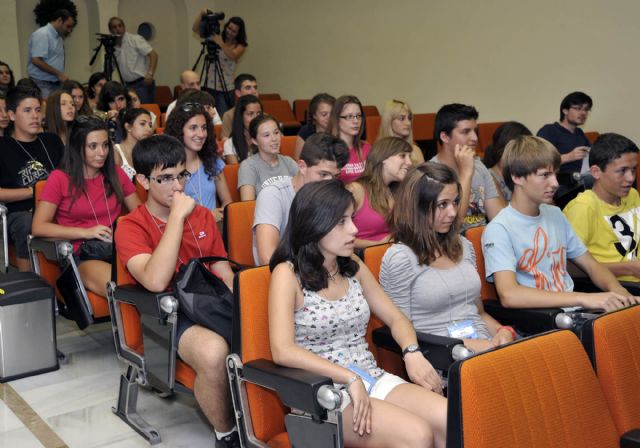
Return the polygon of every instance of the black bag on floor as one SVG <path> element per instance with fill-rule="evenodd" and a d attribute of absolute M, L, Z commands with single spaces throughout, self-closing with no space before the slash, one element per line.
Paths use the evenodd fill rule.
<path fill-rule="evenodd" d="M 185 265 L 181 266 L 173 282 L 173 289 L 179 304 L 179 310 L 187 317 L 197 324 L 209 329 L 223 337 L 230 346 L 231 343 L 234 296 L 224 282 L 208 270 L 205 264 L 220 261 L 231 261 L 226 258 L 213 257 L 193 258 Z"/>
<path fill-rule="evenodd" d="M 82 290 L 79 282 L 79 275 L 74 275 L 73 265 L 69 262 L 57 280 L 56 285 L 64 301 L 64 305 L 58 307 L 60 314 L 69 319 L 75 321 L 80 329 L 84 329 L 93 322 L 92 316 L 83 298 Z"/>

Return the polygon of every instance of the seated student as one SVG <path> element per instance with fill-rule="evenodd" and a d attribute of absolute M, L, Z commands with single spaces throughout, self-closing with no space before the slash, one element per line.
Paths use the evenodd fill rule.
<path fill-rule="evenodd" d="M 76 117 L 76 110 L 71 95 L 61 90 L 56 90 L 51 93 L 47 99 L 48 106 L 46 111 L 45 122 L 45 126 L 46 130 L 59 136 L 65 146 L 68 142 L 68 136 L 69 130 Z"/>
<path fill-rule="evenodd" d="M 417 331 L 462 339 L 467 347 L 477 353 L 512 341 L 516 332 L 510 327 L 502 326 L 484 311 L 480 294 L 481 283 L 476 268 L 476 260 L 472 244 L 459 233 L 460 221 L 457 215 L 460 195 L 460 185 L 453 170 L 442 164 L 427 162 L 408 173 L 396 192 L 397 201 L 391 213 L 390 222 L 395 243 L 386 252 L 382 261 L 380 273 L 380 284 L 394 302 L 412 322 Z"/>
<path fill-rule="evenodd" d="M 413 131 L 412 126 L 413 118 L 413 114 L 408 103 L 397 100 L 389 100 L 384 106 L 379 130 L 377 140 L 387 137 L 397 137 L 403 139 L 412 145 L 411 161 L 415 165 L 425 162 L 424 157 L 421 149 L 415 143 L 413 139 Z"/>
<path fill-rule="evenodd" d="M 165 133 L 176 138 L 183 143 L 186 153 L 186 169 L 192 175 L 186 184 L 184 190 L 186 194 L 195 199 L 197 204 L 209 209 L 217 222 L 222 221 L 224 207 L 232 201 L 224 173 L 225 164 L 219 156 L 216 150 L 215 135 L 211 121 L 203 106 L 197 103 L 179 103 L 167 122 Z"/>
<path fill-rule="evenodd" d="M 299 160 L 302 148 L 307 138 L 316 133 L 323 132 L 327 132 L 331 111 L 335 102 L 335 98 L 331 95 L 327 93 L 321 93 L 314 96 L 310 101 L 307 113 L 306 123 L 300 129 L 297 135 L 295 143 L 295 154 Z"/>
<path fill-rule="evenodd" d="M 5 135 L 10 123 L 9 117 L 6 106 L 6 97 L 4 93 L 0 92 L 0 137 Z"/>
<path fill-rule="evenodd" d="M 83 115 L 88 116 L 94 115 L 89 103 L 86 99 L 86 96 L 84 88 L 78 81 L 72 80 L 66 80 L 62 85 L 62 90 L 71 95 L 76 111 L 76 115 L 79 116 Z"/>
<path fill-rule="evenodd" d="M 360 177 L 364 171 L 367 157 L 371 147 L 369 143 L 361 140 L 364 130 L 365 121 L 361 103 L 357 97 L 349 95 L 345 95 L 337 99 L 331 112 L 328 128 L 329 133 L 344 140 L 349 148 L 349 161 L 342 169 L 339 179 L 345 184 L 353 181 Z"/>
<path fill-rule="evenodd" d="M 143 108 L 141 101 L 137 92 L 133 87 L 127 87 L 127 92 L 129 99 L 128 108 Z M 157 127 L 158 122 L 156 114 L 148 110 L 148 113 L 151 118 L 152 131 L 153 129 L 154 133 Z"/>
<path fill-rule="evenodd" d="M 116 165 L 122 168 L 127 175 L 132 179 L 136 175 L 135 170 L 132 165 L 132 156 L 133 148 L 139 140 L 149 137 L 153 132 L 150 113 L 146 109 L 138 108 L 126 109 L 121 116 L 120 123 L 121 132 L 125 136 L 122 142 L 118 144 L 114 144 Z"/>
<path fill-rule="evenodd" d="M 502 304 L 510 308 L 541 307 L 561 307 L 580 306 L 584 308 L 609 311 L 637 303 L 637 299 L 621 286 L 612 273 L 594 259 L 572 229 L 560 209 L 552 205 L 554 194 L 558 187 L 555 171 L 560 167 L 560 153 L 547 141 L 538 137 L 520 136 L 508 144 L 503 155 L 503 177 L 513 193 L 510 205 L 499 213 L 488 225 L 482 238 L 487 280 L 494 282 Z M 595 285 L 605 292 L 599 293 L 573 292 L 574 283 L 567 271 L 567 259 L 571 260 L 586 272 Z"/>
<path fill-rule="evenodd" d="M 216 109 L 214 98 L 209 92 L 196 89 L 187 89 L 182 91 L 179 98 L 175 104 L 177 106 L 186 103 L 197 103 L 203 106 L 214 126 L 222 123 Z M 166 116 L 168 121 L 170 114 L 168 111 Z"/>
<path fill-rule="evenodd" d="M 620 134 L 609 133 L 601 135 L 591 147 L 589 155 L 589 162 L 595 182 L 592 189 L 581 193 L 565 207 L 564 212 L 576 233 L 594 258 L 610 270 L 619 280 L 636 282 L 640 282 L 640 261 L 638 255 L 640 237 L 638 233 L 640 221 L 640 196 L 633 186 L 636 175 L 639 148 L 630 140 Z"/>
<path fill-rule="evenodd" d="M 256 149 L 255 153 L 241 163 L 238 173 L 238 187 L 242 201 L 255 200 L 257 196 L 265 186 L 288 177 L 294 176 L 298 171 L 298 167 L 292 158 L 280 154 L 281 133 L 279 124 L 273 117 L 266 115 L 259 115 L 250 122 L 249 130 L 252 144 Z"/>
<path fill-rule="evenodd" d="M 501 160 L 505 146 L 513 139 L 521 135 L 532 135 L 531 131 L 522 124 L 514 121 L 510 121 L 499 126 L 495 131 L 492 137 L 492 141 L 485 150 L 484 156 L 482 161 L 489 171 L 492 176 L 497 187 L 500 191 L 507 202 L 511 201 L 512 192 L 507 186 L 502 176 L 503 167 Z"/>
<path fill-rule="evenodd" d="M 374 245 L 388 242 L 390 238 L 390 233 L 387 223 L 387 219 L 394 204 L 392 191 L 405 176 L 412 165 L 410 157 L 412 146 L 404 140 L 396 137 L 386 137 L 374 143 L 368 155 L 364 172 L 357 180 L 346 185 L 347 189 L 353 194 L 356 204 L 353 219 L 354 223 L 358 229 L 355 242 L 356 248 L 361 249 Z"/>
<path fill-rule="evenodd" d="M 11 123 L 8 134 L 0 138 L 0 202 L 4 202 L 8 208 L 7 223 L 9 240 L 14 244 L 17 257 L 16 263 L 19 270 L 27 272 L 31 269 L 27 244 L 27 237 L 31 233 L 33 198 L 33 187 L 40 180 L 46 179 L 52 171 L 56 169 L 64 151 L 64 145 L 56 134 L 47 132 L 41 133 L 41 109 L 39 93 L 33 89 L 17 86 L 9 91 L 6 101 L 8 113 Z"/>
<path fill-rule="evenodd" d="M 106 285 L 111 280 L 111 263 L 99 260 L 82 260 L 81 244 L 86 241 L 94 240 L 111 243 L 114 222 L 120 214 L 123 205 L 130 211 L 136 208 L 140 203 L 134 186 L 122 169 L 116 167 L 106 125 L 101 119 L 84 117 L 72 126 L 69 142 L 59 169 L 51 173 L 43 189 L 33 219 L 33 236 L 72 240 L 73 248 L 81 278 L 86 288 L 104 297 L 107 295 Z"/>
<path fill-rule="evenodd" d="M 15 81 L 13 72 L 10 67 L 6 62 L 0 61 L 0 93 L 6 96 L 6 95 L 11 88 L 15 87 Z"/>
<path fill-rule="evenodd" d="M 252 95 L 259 98 L 257 79 L 251 74 L 244 73 L 236 76 L 234 80 L 234 90 L 233 94 L 235 98 L 235 103 L 237 103 L 240 98 L 246 95 Z M 228 109 L 222 113 L 222 118 L 221 139 L 226 139 L 231 137 L 233 120 L 235 113 L 234 106 Z"/>
<path fill-rule="evenodd" d="M 109 81 L 104 85 L 100 91 L 99 102 L 98 100 L 96 115 L 104 119 L 112 121 L 112 129 L 116 129 L 112 134 L 112 138 L 116 143 L 120 143 L 124 137 L 117 125 L 117 121 L 120 113 L 130 107 L 130 98 L 128 93 L 126 87 L 119 83 L 114 81 Z"/>
<path fill-rule="evenodd" d="M 287 225 L 291 203 L 296 193 L 307 183 L 334 178 L 339 174 L 341 168 L 348 161 L 348 149 L 342 140 L 327 133 L 317 133 L 312 135 L 306 140 L 298 162 L 298 172 L 293 178 L 287 177 L 264 187 L 257 198 L 254 214 L 253 231 L 253 252 L 256 265 L 267 265 L 278 244 Z"/>
<path fill-rule="evenodd" d="M 175 138 L 165 135 L 157 135 L 139 141 L 133 152 L 133 161 L 137 179 L 148 192 L 147 202 L 120 220 L 116 232 L 115 244 L 121 261 L 133 278 L 144 287 L 153 292 L 160 292 L 167 289 L 180 265 L 186 263 L 193 257 L 214 256 L 227 256 L 212 214 L 205 208 L 197 205 L 194 200 L 182 192 L 190 174 L 186 169 L 186 156 L 183 144 Z M 225 365 L 225 361 L 229 348 L 223 338 L 214 332 L 195 324 L 184 316 L 179 309 L 176 335 L 178 355 L 196 371 L 194 395 L 202 411 L 215 429 L 217 438 L 216 447 L 239 447 Z M 222 279 L 230 289 L 233 285 L 233 273 L 227 261 L 221 261 L 210 266 L 211 271 Z"/>
<path fill-rule="evenodd" d="M 504 201 L 497 189 L 488 170 L 476 156 L 475 149 L 478 143 L 477 130 L 478 111 L 472 106 L 454 103 L 445 105 L 436 113 L 434 139 L 438 139 L 438 154 L 430 160 L 444 164 L 456 171 L 461 187 L 459 214 L 463 221 L 461 231 L 465 232 L 468 228 L 486 225 L 487 221 L 493 219 L 505 205 Z"/>
<path fill-rule="evenodd" d="M 97 106 L 99 99 L 100 94 L 102 87 L 106 84 L 108 80 L 106 74 L 103 72 L 98 72 L 91 75 L 88 81 L 87 92 L 87 99 L 90 106 L 93 111 L 97 110 Z"/>
<path fill-rule="evenodd" d="M 418 349 L 415 331 L 408 320 L 386 295 L 364 263 L 353 255 L 356 227 L 351 219 L 354 209 L 353 197 L 338 180 L 328 180 L 305 185 L 294 198 L 284 236 L 270 262 L 272 273 L 269 294 L 269 336 L 273 360 L 280 365 L 303 369 L 332 378 L 335 384 L 342 389 L 345 446 L 378 446 L 445 447 L 447 402 L 442 396 L 442 383 L 435 370 Z M 414 385 L 379 368 L 365 338 L 371 311 L 389 326 L 396 341 L 403 351 L 405 367 Z"/>
<path fill-rule="evenodd" d="M 261 101 L 255 95 L 245 95 L 238 99 L 233 109 L 234 110 L 232 129 L 230 138 L 225 140 L 223 146 L 223 156 L 227 164 L 235 164 L 240 163 L 253 154 L 251 139 L 249 131 L 249 126 L 252 120 L 257 116 L 263 114 L 263 109 Z"/>

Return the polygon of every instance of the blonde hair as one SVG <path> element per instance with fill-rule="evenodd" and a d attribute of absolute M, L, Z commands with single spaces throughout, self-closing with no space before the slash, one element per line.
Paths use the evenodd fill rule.
<path fill-rule="evenodd" d="M 513 191 L 514 187 L 512 176 L 517 177 L 525 177 L 536 172 L 540 169 L 551 167 L 556 170 L 560 167 L 561 161 L 560 154 L 553 144 L 542 138 L 533 136 L 523 135 L 511 141 L 506 146 L 502 158 L 503 170 L 502 174 L 505 182 L 509 188 Z"/>
<path fill-rule="evenodd" d="M 379 132 L 377 138 L 377 140 L 387 137 L 394 137 L 395 135 L 392 128 L 392 121 L 404 113 L 408 115 L 411 121 L 413 118 L 413 114 L 408 103 L 398 100 L 390 100 L 385 103 L 383 110 Z M 413 138 L 413 127 L 412 125 L 409 135 L 403 139 L 413 146 L 414 143 Z"/>

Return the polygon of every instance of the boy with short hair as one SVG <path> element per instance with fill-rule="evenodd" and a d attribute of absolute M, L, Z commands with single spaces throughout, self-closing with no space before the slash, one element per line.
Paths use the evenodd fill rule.
<path fill-rule="evenodd" d="M 289 209 L 297 191 L 307 183 L 335 178 L 339 175 L 341 169 L 348 161 L 349 153 L 345 142 L 341 139 L 326 133 L 318 133 L 312 135 L 306 140 L 301 152 L 298 164 L 298 172 L 293 178 L 286 177 L 264 187 L 258 195 L 254 214 L 253 233 L 253 252 L 256 265 L 266 265 L 277 247 L 288 222 Z"/>
<path fill-rule="evenodd" d="M 596 260 L 609 269 L 619 280 L 640 282 L 640 262 L 638 258 L 639 245 L 640 203 L 640 196 L 633 186 L 636 175 L 639 148 L 629 139 L 619 134 L 608 133 L 600 136 L 592 146 L 589 156 L 590 171 L 595 181 L 592 190 L 587 190 L 581 193 L 565 207 L 564 212 L 576 233 Z"/>
<path fill-rule="evenodd" d="M 457 173 L 461 187 L 460 204 L 458 214 L 462 220 L 462 232 L 472 227 L 486 225 L 487 221 L 493 219 L 505 205 L 503 198 L 497 189 L 490 172 L 476 156 L 475 150 L 478 143 L 477 128 L 478 111 L 472 106 L 454 103 L 445 105 L 436 113 L 434 139 L 439 142 L 438 153 L 431 161 L 445 164 L 451 168 Z"/>
<path fill-rule="evenodd" d="M 613 274 L 594 259 L 574 232 L 559 208 L 553 206 L 553 196 L 558 187 L 556 172 L 560 165 L 560 155 L 553 145 L 541 138 L 522 135 L 508 144 L 503 155 L 504 166 L 503 175 L 506 183 L 513 191 L 512 202 L 489 223 L 482 238 L 487 280 L 494 282 L 502 304 L 508 308 L 580 306 L 589 309 L 602 309 L 609 311 L 637 303 L 637 299 L 621 286 Z M 567 271 L 567 258 L 577 264 L 604 293 L 587 293 L 573 292 L 574 283 Z"/>
<path fill-rule="evenodd" d="M 120 220 L 115 235 L 115 242 L 119 259 L 137 282 L 152 292 L 160 292 L 166 290 L 180 265 L 195 257 L 212 256 L 227 256 L 213 216 L 209 210 L 196 204 L 194 199 L 183 193 L 184 186 L 190 176 L 186 168 L 186 155 L 182 143 L 173 137 L 160 135 L 141 140 L 133 149 L 133 162 L 138 182 L 148 191 L 147 202 Z M 193 322 L 178 311 L 178 318 L 176 335 L 179 356 L 196 371 L 194 394 L 201 409 L 215 429 L 217 438 L 216 447 L 239 447 L 225 365 L 225 361 L 229 348 L 222 336 Z M 210 270 L 224 281 L 231 290 L 233 285 L 233 273 L 228 262 L 220 261 L 211 265 Z"/>
<path fill-rule="evenodd" d="M 9 117 L 12 123 L 5 136 L 0 137 L 0 196 L 0 202 L 6 203 L 8 211 L 7 219 L 8 237 L 15 247 L 17 258 L 17 266 L 20 271 L 30 271 L 27 238 L 31 231 L 33 200 L 33 188 L 38 181 L 45 180 L 58 165 L 64 152 L 64 145 L 56 134 L 41 131 L 42 112 L 39 93 L 35 90 L 25 87 L 15 87 L 8 92 L 6 102 Z"/>

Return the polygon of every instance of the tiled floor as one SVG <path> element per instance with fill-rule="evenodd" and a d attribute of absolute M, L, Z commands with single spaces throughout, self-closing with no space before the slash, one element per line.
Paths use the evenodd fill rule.
<path fill-rule="evenodd" d="M 110 323 L 96 324 L 81 332 L 73 323 L 59 317 L 57 321 L 57 333 L 58 348 L 67 355 L 67 361 L 56 371 L 7 383 L 0 397 L 0 448 L 62 447 L 81 448 L 98 447 L 143 448 L 151 445 L 112 413 L 111 407 L 115 405 L 120 374 L 124 371 L 124 366 L 115 355 Z M 138 411 L 148 422 L 159 430 L 163 442 L 156 447 L 212 447 L 214 440 L 213 431 L 197 408 L 194 398 L 178 394 L 165 400 L 150 392 L 141 390 L 138 403 Z M 11 399 L 12 393 L 19 403 L 23 399 L 27 406 L 16 406 Z"/>

